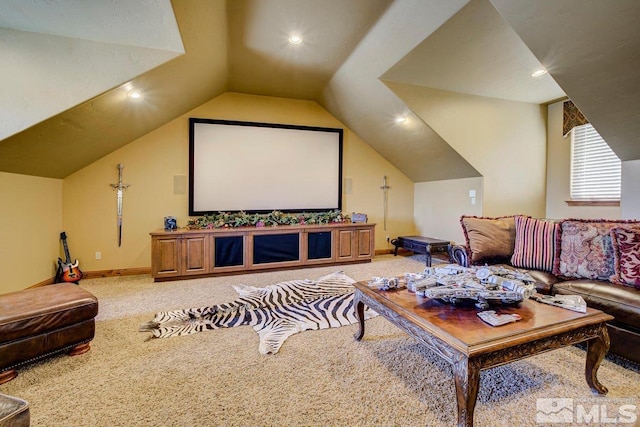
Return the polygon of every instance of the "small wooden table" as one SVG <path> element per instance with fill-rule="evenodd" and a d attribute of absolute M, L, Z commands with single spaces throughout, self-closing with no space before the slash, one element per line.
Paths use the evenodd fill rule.
<path fill-rule="evenodd" d="M 426 254 L 426 266 L 430 267 L 432 262 L 431 251 L 449 251 L 450 245 L 451 242 L 434 238 L 419 236 L 401 236 L 396 239 L 394 239 L 390 242 L 395 246 L 394 251 L 394 256 L 397 256 L 398 249 L 402 248 L 410 250 L 416 253 Z"/>
<path fill-rule="evenodd" d="M 519 307 L 497 308 L 498 313 L 518 313 L 523 319 L 519 321 L 498 327 L 489 326 L 477 317 L 478 309 L 441 303 L 436 300 L 417 296 L 405 289 L 385 291 L 370 288 L 366 282 L 357 282 L 354 298 L 355 313 L 359 323 L 359 329 L 354 338 L 360 341 L 364 335 L 364 304 L 369 307 L 406 332 L 415 339 L 453 365 L 457 398 L 458 426 L 472 426 L 481 370 L 512 362 L 543 352 L 586 341 L 587 345 L 585 376 L 592 391 L 601 394 L 607 394 L 607 389 L 596 378 L 597 371 L 609 347 L 609 339 L 605 323 L 614 317 L 589 307 L 586 313 L 580 313 L 528 300 L 522 302 Z"/>

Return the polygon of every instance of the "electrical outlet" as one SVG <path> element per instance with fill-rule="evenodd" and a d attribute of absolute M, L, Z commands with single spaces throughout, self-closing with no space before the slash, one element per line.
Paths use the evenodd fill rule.
<path fill-rule="evenodd" d="M 101 252 L 95 252 L 95 258 L 96 260 L 100 260 L 101 258 Z"/>
<path fill-rule="evenodd" d="M 388 235 L 386 235 L 386 241 L 389 242 L 390 240 L 390 236 Z"/>

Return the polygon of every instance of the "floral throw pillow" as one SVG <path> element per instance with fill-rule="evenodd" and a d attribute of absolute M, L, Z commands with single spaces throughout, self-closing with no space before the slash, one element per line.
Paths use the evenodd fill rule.
<path fill-rule="evenodd" d="M 614 253 L 610 233 L 611 228 L 623 226 L 628 229 L 640 230 L 640 222 L 636 221 L 583 220 L 579 219 L 563 220 L 561 228 L 561 241 L 559 247 L 559 254 L 556 258 L 553 274 L 566 278 L 579 278 L 608 281 L 615 274 L 614 263 Z"/>
<path fill-rule="evenodd" d="M 610 279 L 612 282 L 636 287 L 640 289 L 640 232 L 625 228 L 617 227 L 610 230 L 614 253 L 614 267 L 615 273 Z"/>

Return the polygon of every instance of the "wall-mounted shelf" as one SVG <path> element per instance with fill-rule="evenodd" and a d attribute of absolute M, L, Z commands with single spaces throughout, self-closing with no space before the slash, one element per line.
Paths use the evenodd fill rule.
<path fill-rule="evenodd" d="M 297 268 L 318 265 L 335 265 L 360 262 L 370 262 L 374 256 L 375 224 L 345 224 L 231 228 L 166 231 L 162 230 L 150 233 L 152 240 L 152 275 L 155 281 L 181 279 L 196 276 L 211 276 L 272 269 Z"/>

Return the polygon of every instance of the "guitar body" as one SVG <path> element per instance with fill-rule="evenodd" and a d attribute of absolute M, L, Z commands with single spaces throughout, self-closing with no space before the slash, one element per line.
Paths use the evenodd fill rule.
<path fill-rule="evenodd" d="M 78 267 L 79 263 L 77 258 L 72 264 L 66 240 L 66 232 L 61 232 L 60 237 L 63 243 L 65 255 L 65 261 L 58 257 L 58 266 L 55 279 L 55 283 L 66 282 L 78 284 L 78 283 L 84 275 Z"/>
<path fill-rule="evenodd" d="M 58 277 L 57 282 L 65 282 L 76 283 L 83 278 L 83 274 L 79 268 L 79 261 L 77 260 L 73 263 L 65 263 L 62 259 L 58 258 L 58 272 L 56 276 Z"/>

